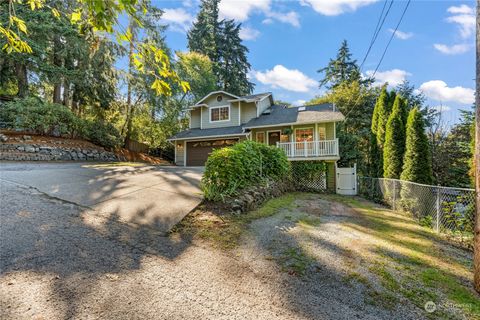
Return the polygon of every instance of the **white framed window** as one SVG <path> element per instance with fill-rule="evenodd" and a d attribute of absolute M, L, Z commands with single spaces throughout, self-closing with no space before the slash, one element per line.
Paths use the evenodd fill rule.
<path fill-rule="evenodd" d="M 265 132 L 257 132 L 256 135 L 256 141 L 260 143 L 265 143 Z"/>
<path fill-rule="evenodd" d="M 312 128 L 303 128 L 299 129 L 296 129 L 295 132 L 295 141 L 298 142 L 309 141 L 313 141 L 314 139 L 314 129 Z"/>
<path fill-rule="evenodd" d="M 210 110 L 210 122 L 230 121 L 230 106 L 220 106 L 218 107 L 211 107 Z"/>

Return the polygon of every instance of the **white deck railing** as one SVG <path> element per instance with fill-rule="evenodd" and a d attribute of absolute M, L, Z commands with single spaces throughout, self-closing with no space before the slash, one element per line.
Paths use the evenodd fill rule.
<path fill-rule="evenodd" d="M 287 142 L 277 143 L 277 147 L 281 148 L 286 154 L 288 158 L 296 158 L 323 157 L 334 157 L 339 155 L 338 146 L 338 139 L 333 140 L 310 141 L 296 142 Z"/>

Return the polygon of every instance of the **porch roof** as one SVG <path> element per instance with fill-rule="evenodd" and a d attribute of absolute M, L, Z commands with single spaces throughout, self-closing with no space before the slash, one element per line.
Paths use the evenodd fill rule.
<path fill-rule="evenodd" d="M 224 137 L 239 136 L 248 135 L 243 130 L 242 126 L 228 126 L 230 127 L 211 128 L 207 129 L 193 128 L 180 132 L 166 140 L 170 141 L 179 140 L 184 140 L 204 138 L 212 138 L 217 137 L 221 138 Z"/>

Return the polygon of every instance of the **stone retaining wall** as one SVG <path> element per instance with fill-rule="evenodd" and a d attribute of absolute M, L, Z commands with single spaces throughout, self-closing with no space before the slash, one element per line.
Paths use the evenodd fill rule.
<path fill-rule="evenodd" d="M 100 149 L 88 148 L 85 149 L 81 148 L 55 147 L 38 144 L 22 144 L 0 143 L 0 160 L 21 161 L 100 161 L 125 161 L 113 153 Z"/>

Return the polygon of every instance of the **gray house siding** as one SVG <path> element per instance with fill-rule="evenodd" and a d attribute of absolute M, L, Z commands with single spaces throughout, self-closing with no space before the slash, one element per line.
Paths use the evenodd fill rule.
<path fill-rule="evenodd" d="M 246 103 L 242 102 L 241 105 L 241 124 L 245 124 L 246 123 L 257 116 L 257 108 L 255 103 L 254 102 L 250 103 Z"/>
<path fill-rule="evenodd" d="M 271 106 L 270 99 L 270 98 L 266 97 L 268 98 L 266 98 L 262 100 L 257 103 L 258 111 L 258 115 L 259 115 L 269 107 Z"/>
<path fill-rule="evenodd" d="M 207 107 L 202 107 L 202 129 L 215 128 L 221 127 L 236 126 L 240 125 L 239 120 L 239 113 L 238 102 L 229 103 L 228 100 L 233 99 L 229 95 L 219 94 L 217 95 L 213 95 L 207 99 L 203 102 L 209 106 Z M 210 122 L 210 107 L 219 107 L 221 106 L 230 106 L 230 120 L 226 121 Z M 222 100 L 220 102 L 216 99 L 219 95 L 222 96 Z"/>
<path fill-rule="evenodd" d="M 201 122 L 201 120 L 200 109 L 198 108 L 190 111 L 190 128 L 200 128 Z"/>
<path fill-rule="evenodd" d="M 183 166 L 185 164 L 185 160 L 184 156 L 185 152 L 184 147 L 185 149 L 185 142 L 183 141 L 178 141 L 176 142 L 175 143 L 175 164 L 179 166 Z"/>

